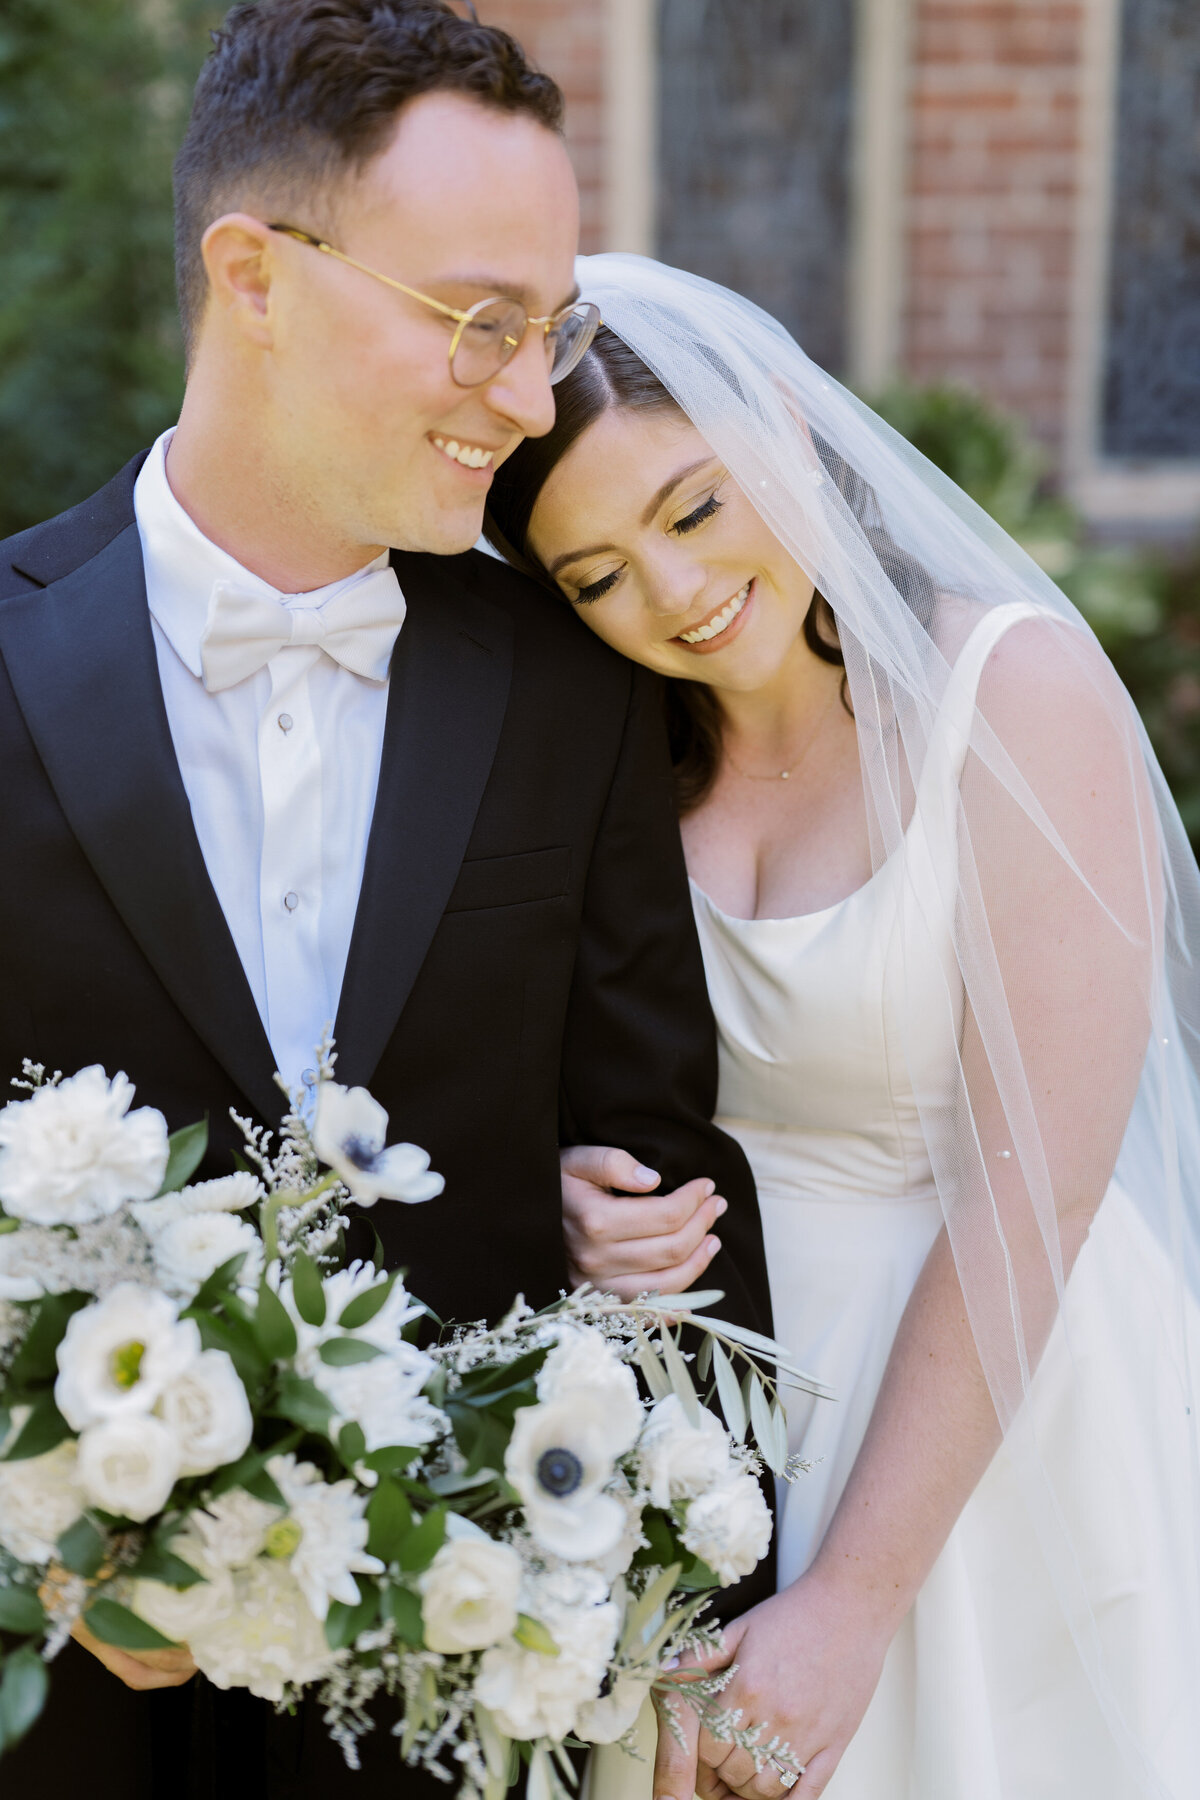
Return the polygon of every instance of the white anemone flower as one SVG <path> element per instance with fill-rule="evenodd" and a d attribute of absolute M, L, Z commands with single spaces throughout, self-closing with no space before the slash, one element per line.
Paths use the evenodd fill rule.
<path fill-rule="evenodd" d="M 245 1388 L 229 1355 L 221 1349 L 207 1349 L 165 1389 L 155 1410 L 176 1440 L 180 1456 L 180 1475 L 189 1476 L 204 1474 L 239 1459 L 249 1447 L 253 1433 L 253 1419 Z"/>
<path fill-rule="evenodd" d="M 324 1621 L 332 1600 L 355 1606 L 361 1597 L 353 1573 L 382 1573 L 385 1565 L 365 1549 L 369 1529 L 365 1517 L 366 1496 L 360 1495 L 351 1479 L 326 1484 L 319 1470 L 312 1464 L 297 1462 L 291 1454 L 271 1459 L 266 1468 L 287 1501 L 287 1514 L 267 1529 L 265 1546 L 267 1556 L 289 1561 L 291 1573 L 316 1618 Z"/>
<path fill-rule="evenodd" d="M 505 1457 L 505 1475 L 521 1499 L 530 1533 L 543 1550 L 572 1563 L 604 1559 L 620 1542 L 626 1531 L 626 1510 L 619 1497 L 604 1491 L 616 1475 L 615 1458 L 626 1446 L 614 1434 L 603 1396 L 585 1388 L 568 1397 L 519 1409 Z"/>
<path fill-rule="evenodd" d="M 149 1412 L 169 1384 L 193 1364 L 202 1350 L 196 1321 L 178 1319 L 176 1304 L 160 1292 L 127 1281 L 113 1288 L 105 1298 L 73 1314 L 57 1352 L 59 1372 L 55 1387 L 56 1404 L 68 1423 L 77 1432 L 98 1421 Z"/>
<path fill-rule="evenodd" d="M 129 1112 L 135 1089 L 123 1072 L 110 1079 L 97 1064 L 58 1084 L 37 1089 L 28 1100 L 11 1102 L 0 1111 L 0 1201 L 8 1215 L 42 1225 L 80 1225 L 111 1215 L 127 1202 L 145 1200 L 157 1193 L 164 1177 L 168 1158 L 168 1133 L 162 1113 L 148 1107 Z"/>
<path fill-rule="evenodd" d="M 348 1088 L 327 1080 L 319 1086 L 312 1140 L 317 1156 L 338 1174 L 360 1206 L 373 1206 L 381 1197 L 409 1203 L 421 1203 L 441 1195 L 445 1184 L 442 1177 L 430 1171 L 428 1155 L 413 1144 L 399 1144 L 385 1148 L 388 1114 L 364 1087 Z"/>
<path fill-rule="evenodd" d="M 161 1420 L 146 1414 L 112 1418 L 86 1428 L 78 1440 L 78 1478 L 90 1504 L 112 1514 L 142 1522 L 163 1509 L 180 1472 L 180 1450 L 174 1435 Z"/>
<path fill-rule="evenodd" d="M 184 1215 L 165 1226 L 152 1240 L 154 1269 L 164 1289 L 173 1296 L 189 1301 L 213 1272 L 240 1254 L 245 1258 L 238 1277 L 239 1286 L 255 1288 L 262 1265 L 262 1242 L 251 1223 L 224 1211 L 202 1211 Z"/>

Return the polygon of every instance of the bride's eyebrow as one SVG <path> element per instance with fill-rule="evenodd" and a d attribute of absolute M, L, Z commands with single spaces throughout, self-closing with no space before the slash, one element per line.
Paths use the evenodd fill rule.
<path fill-rule="evenodd" d="M 640 522 L 643 527 L 648 526 L 664 503 L 679 485 L 695 473 L 718 460 L 715 455 L 710 453 L 678 470 L 663 483 L 654 495 L 643 512 Z M 550 565 L 548 573 L 553 579 L 561 569 L 574 562 L 590 556 L 614 550 L 615 546 L 608 544 L 596 544 L 573 550 L 557 557 Z"/>

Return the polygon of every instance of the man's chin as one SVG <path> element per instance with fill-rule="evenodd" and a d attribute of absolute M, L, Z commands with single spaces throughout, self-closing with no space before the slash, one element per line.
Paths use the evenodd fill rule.
<path fill-rule="evenodd" d="M 478 508 L 447 515 L 435 513 L 422 519 L 408 522 L 404 542 L 396 544 L 398 548 L 429 554 L 451 556 L 464 553 L 474 547 L 482 532 L 484 508 L 481 500 Z"/>

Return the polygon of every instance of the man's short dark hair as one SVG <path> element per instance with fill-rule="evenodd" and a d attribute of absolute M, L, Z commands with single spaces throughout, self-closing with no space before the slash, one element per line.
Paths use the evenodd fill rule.
<path fill-rule="evenodd" d="M 269 202 L 280 212 L 307 205 L 310 215 L 298 221 L 312 229 L 312 209 L 341 177 L 358 173 L 387 146 L 400 107 L 422 94 L 439 91 L 463 93 L 502 111 L 527 114 L 551 130 L 562 131 L 563 97 L 551 78 L 535 69 L 510 34 L 456 14 L 441 0 L 248 0 L 235 6 L 214 38 L 214 47 L 197 84 L 189 127 L 175 163 L 176 278 L 185 343 L 190 354 L 208 294 L 200 243 L 209 224 L 226 212 Z"/>

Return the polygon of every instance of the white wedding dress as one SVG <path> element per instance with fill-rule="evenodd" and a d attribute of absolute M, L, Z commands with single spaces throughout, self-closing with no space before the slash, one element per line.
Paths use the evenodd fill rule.
<path fill-rule="evenodd" d="M 1171 1354 L 1154 1296 L 1173 1292 L 1166 1255 L 1121 1190 L 1110 1188 L 1068 1284 L 1065 1308 L 1033 1383 L 1038 1434 L 1058 1493 L 1070 1496 L 1091 1589 L 1106 1596 L 1096 1622 L 1104 1654 L 1139 1674 L 1144 1716 L 1129 1721 L 1171 1784 L 1162 1790 L 1138 1782 L 1116 1753 L 1059 1607 L 1007 1450 L 1003 1447 L 968 1504 L 890 1649 L 877 1692 L 826 1793 L 827 1800 L 1117 1800 L 1155 1793 L 1200 1793 L 1195 1737 L 1200 1695 L 1180 1694 L 1170 1609 L 1174 1549 L 1188 1543 L 1188 1470 L 1170 1467 L 1161 1446 L 1179 1435 L 1157 1427 L 1180 1393 L 1162 1374 Z M 812 1561 L 856 1458 L 906 1302 L 943 1220 L 918 1119 L 915 1081 L 946 1089 L 952 1073 L 921 1062 L 921 1046 L 898 1044 L 896 983 L 929 980 L 930 1010 L 945 992 L 944 969 L 927 964 L 939 949 L 910 925 L 930 884 L 955 881 L 954 802 L 979 675 L 1000 636 L 1035 610 L 1024 602 L 992 609 L 967 641 L 948 686 L 905 844 L 858 892 L 818 913 L 784 919 L 734 919 L 692 888 L 720 1045 L 720 1123 L 745 1146 L 758 1186 L 778 1340 L 838 1395 L 834 1402 L 794 1394 L 789 1407 L 790 1449 L 816 1466 L 780 1493 L 779 1586 L 790 1584 Z M 589 1800 L 629 1800 L 651 1794 L 649 1769 L 612 1747 L 595 1754 Z M 1106 1323 L 1123 1307 L 1121 1342 L 1140 1345 L 1137 1367 L 1120 1357 Z M 1116 1495 L 1094 1447 L 1099 1442 L 1124 1470 Z M 945 1032 L 931 1031 L 928 1057 L 944 1055 Z"/>

